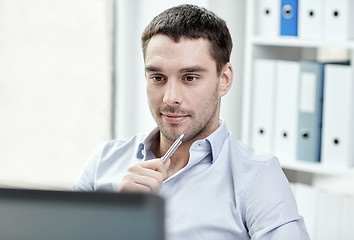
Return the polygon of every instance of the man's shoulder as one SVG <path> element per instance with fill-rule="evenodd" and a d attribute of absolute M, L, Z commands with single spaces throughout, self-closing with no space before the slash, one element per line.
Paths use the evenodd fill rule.
<path fill-rule="evenodd" d="M 119 183 L 123 177 L 127 168 L 139 160 L 137 154 L 140 142 L 144 139 L 144 135 L 139 135 L 129 138 L 108 140 L 101 143 L 92 154 L 87 162 L 85 167 L 81 174 L 79 179 L 73 187 L 74 190 L 97 191 L 116 191 Z"/>
<path fill-rule="evenodd" d="M 245 162 L 255 163 L 255 164 L 259 163 L 263 163 L 271 160 L 276 158 L 272 153 L 266 152 L 255 148 L 251 146 L 244 143 L 232 136 L 230 140 L 234 146 L 234 148 L 236 151 L 238 155 L 238 159 Z"/>
<path fill-rule="evenodd" d="M 103 156 L 116 155 L 117 153 L 130 151 L 133 152 L 137 152 L 139 145 L 143 143 L 142 142 L 146 136 L 146 134 L 140 134 L 132 137 L 126 138 L 114 139 L 108 140 L 103 142 L 99 145 L 97 150 L 98 150 L 103 158 Z"/>

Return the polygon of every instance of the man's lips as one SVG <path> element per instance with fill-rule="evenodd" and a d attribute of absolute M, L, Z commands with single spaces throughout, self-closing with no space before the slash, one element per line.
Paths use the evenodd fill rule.
<path fill-rule="evenodd" d="M 189 115 L 181 114 L 164 113 L 161 113 L 162 116 L 165 121 L 169 123 L 177 123 L 181 122 L 187 118 L 188 116 Z"/>

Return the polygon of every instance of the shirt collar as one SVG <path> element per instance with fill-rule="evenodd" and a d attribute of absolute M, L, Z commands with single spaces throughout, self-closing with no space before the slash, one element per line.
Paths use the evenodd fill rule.
<path fill-rule="evenodd" d="M 229 135 L 229 133 L 224 120 L 220 119 L 219 123 L 219 127 L 211 134 L 206 138 L 198 141 L 206 141 L 210 146 L 211 147 L 212 159 L 213 162 L 217 159 L 221 151 L 224 142 Z M 152 145 L 159 136 L 159 130 L 157 127 L 149 133 L 141 142 L 138 147 L 136 157 L 140 159 L 144 159 L 144 157 L 146 157 L 148 151 L 150 151 Z"/>
<path fill-rule="evenodd" d="M 150 151 L 152 145 L 156 140 L 159 136 L 159 130 L 157 127 L 151 131 L 147 136 L 143 138 L 139 145 L 137 149 L 136 157 L 140 159 L 144 159 L 144 157 L 146 158 L 147 151 Z"/>
<path fill-rule="evenodd" d="M 219 127 L 211 134 L 206 138 L 206 141 L 210 144 L 211 148 L 212 158 L 212 162 L 214 162 L 218 157 L 220 153 L 223 146 L 224 142 L 229 135 L 229 133 L 224 120 L 220 119 L 219 123 Z"/>

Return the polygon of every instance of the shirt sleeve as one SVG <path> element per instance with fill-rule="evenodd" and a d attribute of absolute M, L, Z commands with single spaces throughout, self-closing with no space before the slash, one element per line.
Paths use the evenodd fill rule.
<path fill-rule="evenodd" d="M 95 185 L 94 183 L 96 171 L 99 159 L 101 155 L 103 144 L 101 144 L 91 155 L 86 163 L 79 176 L 77 180 L 72 187 L 72 191 L 87 191 L 85 192 L 94 191 L 95 189 Z"/>
<path fill-rule="evenodd" d="M 258 170 L 254 177 L 253 182 L 248 190 L 248 194 L 245 199 L 245 210 L 247 225 L 250 237 L 255 240 L 261 240 L 265 239 L 270 240 L 281 240 L 285 239 L 290 240 L 308 240 L 309 238 L 303 219 L 298 213 L 296 202 L 288 182 L 276 158 L 273 158 L 260 164 Z"/>

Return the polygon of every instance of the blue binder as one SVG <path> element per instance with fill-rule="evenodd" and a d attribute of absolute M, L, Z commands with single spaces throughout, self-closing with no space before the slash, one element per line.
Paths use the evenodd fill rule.
<path fill-rule="evenodd" d="M 281 17 L 280 26 L 281 24 L 280 34 L 284 36 L 297 36 L 298 16 L 298 0 L 281 0 Z"/>
<path fill-rule="evenodd" d="M 297 146 L 297 159 L 299 160 L 311 162 L 320 162 L 321 152 L 321 144 L 322 122 L 323 91 L 324 73 L 324 64 L 315 62 L 305 61 L 301 61 L 300 65 L 299 94 L 298 98 L 299 102 L 298 123 Z"/>

